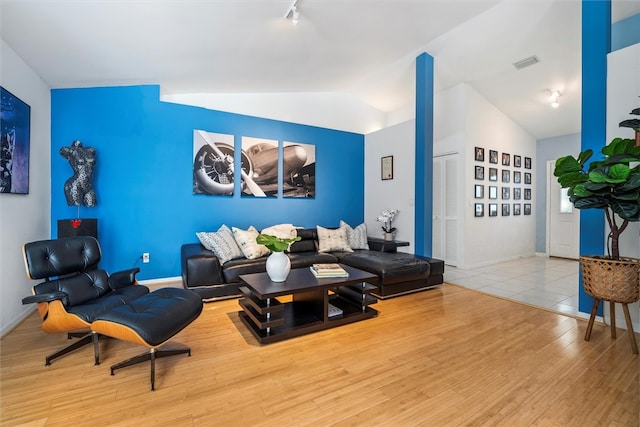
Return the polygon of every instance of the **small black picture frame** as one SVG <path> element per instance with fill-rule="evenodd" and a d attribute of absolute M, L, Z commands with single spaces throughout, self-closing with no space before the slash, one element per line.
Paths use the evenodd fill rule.
<path fill-rule="evenodd" d="M 475 166 L 475 179 L 478 180 L 484 180 L 484 166 Z"/>
<path fill-rule="evenodd" d="M 386 156 L 381 158 L 381 179 L 384 180 L 392 180 L 393 178 L 394 171 L 393 170 L 393 156 Z"/>
<path fill-rule="evenodd" d="M 503 203 L 502 206 L 502 216 L 509 216 L 510 214 L 510 204 L 508 203 Z"/>
<path fill-rule="evenodd" d="M 502 153 L 502 165 L 505 166 L 510 166 L 510 154 L 508 153 Z"/>
<path fill-rule="evenodd" d="M 489 181 L 497 181 L 498 179 L 498 169 L 496 168 L 489 168 Z"/>
<path fill-rule="evenodd" d="M 498 197 L 498 195 L 497 186 L 489 186 L 489 199 L 497 199 Z"/>
<path fill-rule="evenodd" d="M 524 175 L 524 184 L 531 184 L 532 179 L 531 174 L 532 173 L 525 172 Z"/>
<path fill-rule="evenodd" d="M 529 203 L 525 203 L 524 206 L 524 215 L 531 215 L 531 204 Z"/>
<path fill-rule="evenodd" d="M 521 204 L 519 203 L 514 203 L 513 206 L 513 215 L 516 216 L 521 215 Z"/>
<path fill-rule="evenodd" d="M 498 164 L 498 151 L 494 150 L 490 150 L 489 153 L 489 163 L 496 164 Z"/>
<path fill-rule="evenodd" d="M 502 182 L 505 183 L 509 183 L 510 181 L 510 170 L 506 169 L 503 169 L 502 172 Z"/>
<path fill-rule="evenodd" d="M 525 157 L 524 160 L 524 165 L 525 169 L 531 169 L 532 167 L 532 159 L 529 157 Z"/>
<path fill-rule="evenodd" d="M 474 198 L 479 199 L 483 199 L 484 197 L 484 185 L 474 185 Z"/>
<path fill-rule="evenodd" d="M 483 162 L 484 160 L 484 155 L 485 151 L 484 148 L 480 147 L 475 147 L 475 160 L 478 161 Z"/>
<path fill-rule="evenodd" d="M 514 155 L 513 157 L 514 163 L 514 167 L 516 167 L 520 168 L 521 166 L 521 156 L 519 155 Z M 514 214 L 515 216 L 515 213 Z"/>
<path fill-rule="evenodd" d="M 532 193 L 530 188 L 525 188 L 524 191 L 524 200 L 531 200 Z"/>
<path fill-rule="evenodd" d="M 502 187 L 502 200 L 509 200 L 510 198 L 510 187 Z"/>
<path fill-rule="evenodd" d="M 498 216 L 498 207 L 497 203 L 490 203 L 489 206 L 489 217 L 494 217 Z"/>
<path fill-rule="evenodd" d="M 475 203 L 474 208 L 474 216 L 477 217 L 483 217 L 484 215 L 484 204 L 482 203 Z"/>
<path fill-rule="evenodd" d="M 519 187 L 514 187 L 513 190 L 513 199 L 516 200 L 520 200 L 521 198 L 521 188 Z"/>
<path fill-rule="evenodd" d="M 516 184 L 520 184 L 521 182 L 521 172 L 519 171 L 514 171 L 513 174 L 513 182 Z"/>

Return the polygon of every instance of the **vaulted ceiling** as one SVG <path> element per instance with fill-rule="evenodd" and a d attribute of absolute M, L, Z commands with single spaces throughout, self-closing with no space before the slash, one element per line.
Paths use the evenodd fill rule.
<path fill-rule="evenodd" d="M 284 19 L 292 0 L 129 0 L 0 0 L 1 37 L 52 88 L 139 84 L 160 84 L 164 93 L 257 94 L 290 93 L 347 93 L 385 114 L 414 103 L 414 59 L 424 50 L 435 57 L 436 92 L 465 81 L 538 139 L 580 131 L 580 59 L 581 1 L 569 0 L 298 0 L 299 25 Z M 639 0 L 614 0 L 613 22 L 640 13 Z M 513 63 L 536 54 L 541 62 L 518 71 Z M 550 109 L 547 90 L 559 90 L 562 94 L 559 109 Z"/>

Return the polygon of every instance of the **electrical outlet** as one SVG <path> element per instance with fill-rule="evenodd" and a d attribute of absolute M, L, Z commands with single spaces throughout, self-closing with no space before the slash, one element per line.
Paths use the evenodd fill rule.
<path fill-rule="evenodd" d="M 142 254 L 143 263 L 149 263 L 150 259 L 150 254 L 147 252 L 146 252 Z"/>

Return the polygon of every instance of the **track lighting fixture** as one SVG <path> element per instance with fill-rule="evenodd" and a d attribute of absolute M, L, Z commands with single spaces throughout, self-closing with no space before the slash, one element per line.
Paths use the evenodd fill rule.
<path fill-rule="evenodd" d="M 289 8 L 284 16 L 284 19 L 291 19 L 291 21 L 293 25 L 297 25 L 298 24 L 300 15 L 298 9 L 298 4 L 300 0 L 294 0 L 294 1 Z"/>

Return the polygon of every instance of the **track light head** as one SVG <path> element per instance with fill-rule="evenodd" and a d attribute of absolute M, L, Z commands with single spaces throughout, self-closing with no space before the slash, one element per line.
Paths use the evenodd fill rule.
<path fill-rule="evenodd" d="M 294 1 L 291 5 L 287 11 L 284 16 L 284 19 L 291 19 L 291 21 L 293 25 L 297 25 L 299 21 L 300 15 L 298 9 L 298 4 L 300 0 L 294 0 Z"/>

